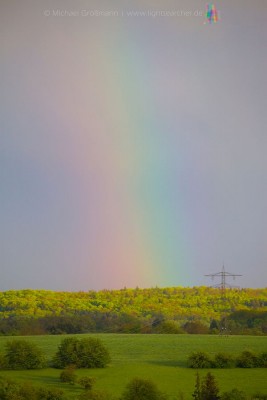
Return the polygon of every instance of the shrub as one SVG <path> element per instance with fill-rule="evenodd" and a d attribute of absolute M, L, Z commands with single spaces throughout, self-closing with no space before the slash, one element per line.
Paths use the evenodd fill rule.
<path fill-rule="evenodd" d="M 76 338 L 66 338 L 62 340 L 62 341 L 54 358 L 54 366 L 58 368 L 63 368 L 71 364 L 76 366 L 78 368 L 102 368 L 106 366 L 110 360 L 109 352 L 99 339 L 93 338 L 86 338 L 80 340 Z"/>
<path fill-rule="evenodd" d="M 252 396 L 251 399 L 252 400 L 267 400 L 267 394 L 262 394 L 258 392 Z"/>
<path fill-rule="evenodd" d="M 61 382 L 66 383 L 74 384 L 77 378 L 77 377 L 75 374 L 75 368 L 73 365 L 69 365 L 61 372 L 60 377 Z"/>
<path fill-rule="evenodd" d="M 0 377 L 0 399 L 3 400 L 8 400 L 11 394 L 14 399 L 15 400 L 18 398 L 19 394 L 19 388 L 18 384 L 11 380 L 7 378 Z"/>
<path fill-rule="evenodd" d="M 111 395 L 104 391 L 93 391 L 89 390 L 81 394 L 78 398 L 80 400 L 112 400 L 113 397 L 109 396 Z"/>
<path fill-rule="evenodd" d="M 56 368 L 63 368 L 69 365 L 73 365 L 77 366 L 78 362 L 77 348 L 78 340 L 77 338 L 70 337 L 62 340 L 60 346 L 59 344 L 58 350 L 53 360 L 53 363 Z"/>
<path fill-rule="evenodd" d="M 244 392 L 237 389 L 232 389 L 231 391 L 225 392 L 221 395 L 221 400 L 246 400 L 247 398 Z"/>
<path fill-rule="evenodd" d="M 3 400 L 63 400 L 64 396 L 63 391 L 56 389 L 36 388 L 30 383 L 25 383 L 21 384 L 17 383 L 5 378 L 0 378 L 0 399 Z"/>
<path fill-rule="evenodd" d="M 6 358 L 5 360 L 5 355 L 2 353 L 0 353 L 0 369 L 6 369 L 7 367 Z"/>
<path fill-rule="evenodd" d="M 38 400 L 63 400 L 64 398 L 64 393 L 62 390 L 56 389 L 52 389 L 40 388 L 37 390 Z M 26 399 L 29 400 L 31 399 Z"/>
<path fill-rule="evenodd" d="M 39 369 L 45 367 L 45 359 L 42 351 L 35 344 L 25 340 L 12 340 L 14 341 L 7 342 L 6 345 L 5 359 L 7 367 L 11 369 L 17 370 L 24 369 Z"/>
<path fill-rule="evenodd" d="M 234 366 L 234 361 L 230 354 L 224 353 L 217 353 L 214 358 L 213 367 L 216 368 L 230 368 Z"/>
<path fill-rule="evenodd" d="M 158 389 L 154 383 L 148 380 L 141 379 L 137 378 L 134 378 L 133 380 L 128 383 L 122 397 L 122 400 L 163 400 L 165 397 Z"/>
<path fill-rule="evenodd" d="M 178 325 L 175 321 L 169 320 L 165 320 L 156 325 L 156 326 L 153 331 L 153 332 L 163 334 L 179 334 L 184 333 L 183 329 L 180 327 Z"/>
<path fill-rule="evenodd" d="M 80 340 L 78 344 L 78 354 L 79 360 L 78 367 L 83 368 L 102 368 L 106 366 L 110 361 L 110 356 L 108 350 L 100 340 L 96 338 L 85 338 Z"/>
<path fill-rule="evenodd" d="M 86 390 L 92 390 L 92 388 L 95 382 L 96 381 L 94 377 L 83 377 L 79 379 L 78 383 Z"/>
<path fill-rule="evenodd" d="M 193 352 L 188 358 L 188 367 L 196 369 L 209 368 L 212 366 L 212 362 L 210 358 L 206 353 L 202 352 Z"/>
<path fill-rule="evenodd" d="M 187 333 L 192 334 L 205 334 L 209 333 L 209 329 L 208 326 L 207 326 L 202 323 L 198 321 L 194 322 L 186 322 L 183 327 L 183 328 Z"/>
<path fill-rule="evenodd" d="M 258 359 L 255 355 L 255 354 L 250 351 L 246 350 L 247 351 L 243 351 L 239 357 L 237 357 L 236 362 L 236 366 L 242 368 L 253 368 L 258 366 Z"/>
<path fill-rule="evenodd" d="M 262 368 L 267 368 L 267 352 L 261 352 L 258 357 L 258 366 Z"/>

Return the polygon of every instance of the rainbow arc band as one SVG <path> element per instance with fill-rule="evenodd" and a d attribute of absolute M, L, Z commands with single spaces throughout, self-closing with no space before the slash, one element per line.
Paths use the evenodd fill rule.
<path fill-rule="evenodd" d="M 209 22 L 210 23 L 214 23 L 218 22 L 219 17 L 218 16 L 218 11 L 215 6 L 214 4 L 210 3 L 206 5 L 206 17 Z"/>

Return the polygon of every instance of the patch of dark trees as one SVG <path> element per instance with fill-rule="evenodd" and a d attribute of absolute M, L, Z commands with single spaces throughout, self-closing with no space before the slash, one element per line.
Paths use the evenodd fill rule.
<path fill-rule="evenodd" d="M 85 313 L 81 312 L 71 315 L 51 315 L 40 318 L 16 316 L 16 315 L 0 319 L 0 335 L 38 335 L 47 334 L 51 335 L 64 334 L 91 333 L 144 333 L 148 334 L 155 333 L 181 334 L 185 333 L 194 334 L 216 334 L 221 332 L 222 327 L 227 330 L 227 334 L 240 334 L 263 335 L 267 335 L 267 311 L 247 310 L 242 310 L 234 312 L 221 320 L 211 319 L 210 323 L 190 317 L 182 320 L 178 315 L 176 320 L 169 320 L 162 315 L 156 315 L 142 318 L 132 315 L 119 313 L 94 311 Z"/>

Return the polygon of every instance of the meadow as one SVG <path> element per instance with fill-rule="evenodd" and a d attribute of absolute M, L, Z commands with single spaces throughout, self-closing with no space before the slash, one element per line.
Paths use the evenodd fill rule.
<path fill-rule="evenodd" d="M 77 376 L 93 376 L 97 379 L 95 388 L 105 390 L 114 395 L 119 396 L 129 380 L 135 377 L 150 379 L 154 381 L 162 391 L 169 395 L 172 400 L 182 392 L 185 400 L 192 399 L 192 393 L 194 389 L 196 371 L 191 369 L 187 368 L 187 357 L 194 351 L 204 351 L 211 355 L 221 351 L 237 355 L 244 350 L 251 350 L 255 352 L 267 351 L 267 336 L 230 336 L 226 337 L 214 335 L 181 335 L 101 334 L 92 334 L 90 335 L 76 335 L 80 337 L 90 336 L 100 338 L 109 349 L 112 360 L 108 367 L 103 369 L 77 370 Z M 251 395 L 258 391 L 267 393 L 267 370 L 259 368 L 249 369 L 234 368 L 222 370 L 212 369 L 212 373 L 217 379 L 221 391 L 226 391 L 237 388 Z M 63 384 L 59 381 L 60 370 L 49 368 L 43 370 L 27 371 L 1 371 L 0 375 L 20 381 L 30 381 L 35 384 L 61 388 L 65 390 L 70 399 L 74 399 L 81 391 L 80 387 Z M 58 335 L 56 336 L 34 336 L 22 337 L 38 344 L 45 351 L 48 361 L 52 359 L 59 343 L 66 336 Z M 0 352 L 4 347 L 5 343 L 13 338 L 7 337 L 0 337 Z M 208 370 L 200 370 L 200 376 L 205 375 Z"/>

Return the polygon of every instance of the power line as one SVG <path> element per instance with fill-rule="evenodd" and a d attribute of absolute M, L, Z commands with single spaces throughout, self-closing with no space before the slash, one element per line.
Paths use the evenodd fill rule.
<path fill-rule="evenodd" d="M 230 285 L 230 284 L 226 282 L 226 280 L 228 277 L 232 277 L 234 279 L 238 276 L 243 276 L 239 274 L 234 274 L 225 271 L 224 265 L 223 264 L 222 271 L 212 274 L 207 274 L 204 276 L 210 276 L 212 279 L 213 280 L 218 277 L 221 279 L 219 283 L 211 286 L 216 288 L 216 287 L 221 289 L 224 294 L 225 288 L 236 288 L 239 286 Z"/>
<path fill-rule="evenodd" d="M 216 278 L 220 278 L 220 282 L 214 285 L 212 285 L 212 287 L 221 289 L 221 299 L 223 303 L 226 307 L 226 288 L 230 289 L 233 288 L 238 288 L 238 286 L 232 285 L 229 284 L 226 280 L 231 277 L 232 277 L 234 281 L 236 277 L 243 276 L 240 274 L 235 274 L 225 271 L 224 265 L 223 264 L 222 271 L 212 274 L 207 274 L 204 276 L 208 276 L 212 278 L 213 281 Z M 226 310 L 224 310 L 220 326 L 220 334 L 224 335 L 228 335 L 227 319 L 227 315 Z"/>

